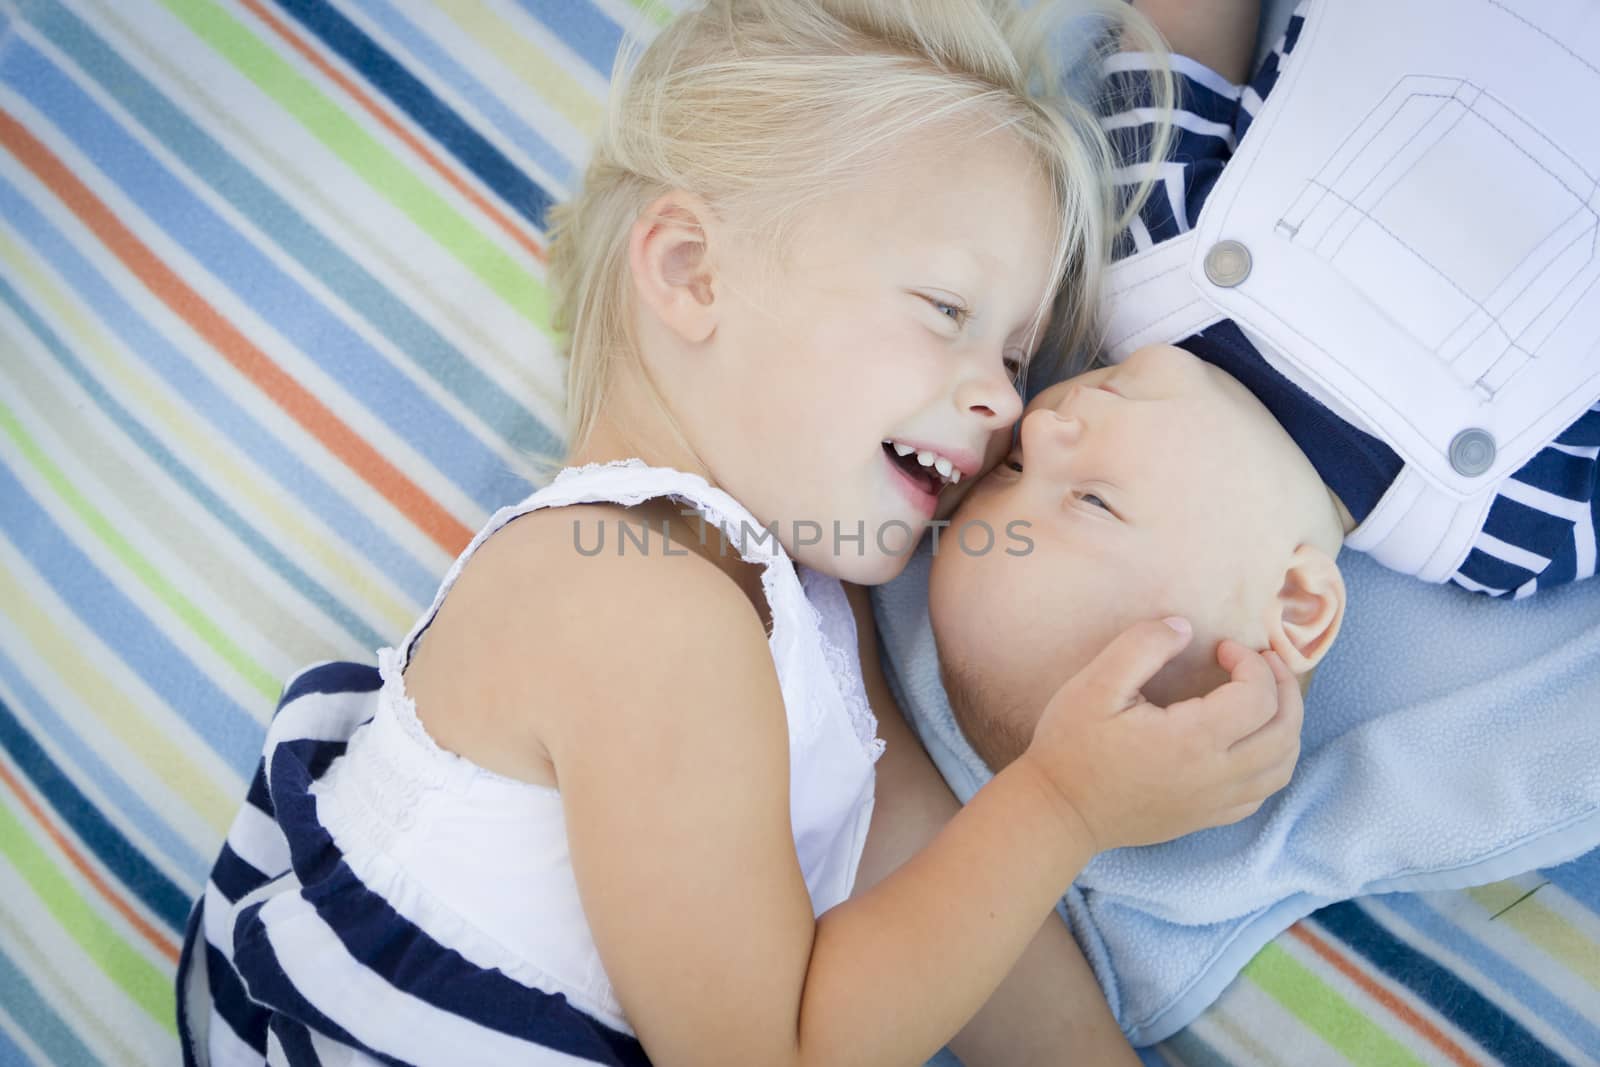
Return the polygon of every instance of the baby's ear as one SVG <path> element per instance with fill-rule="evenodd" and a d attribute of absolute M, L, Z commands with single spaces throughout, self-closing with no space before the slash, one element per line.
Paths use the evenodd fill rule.
<path fill-rule="evenodd" d="M 710 220 L 710 207 L 697 197 L 680 191 L 663 195 L 642 212 L 629 232 L 628 257 L 635 291 L 644 307 L 685 342 L 705 341 L 716 327 L 714 276 L 708 246 L 706 223 Z"/>
<path fill-rule="evenodd" d="M 1325 655 L 1337 636 L 1345 610 L 1346 592 L 1344 581 L 1334 559 L 1321 549 L 1304 543 L 1295 550 L 1286 569 L 1282 585 L 1267 621 L 1269 645 L 1295 674 L 1302 675 L 1314 668 Z"/>

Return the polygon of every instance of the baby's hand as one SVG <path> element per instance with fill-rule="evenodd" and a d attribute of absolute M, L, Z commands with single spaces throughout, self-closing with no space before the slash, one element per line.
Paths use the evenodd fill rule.
<path fill-rule="evenodd" d="M 1164 841 L 1200 829 L 1232 823 L 1255 812 L 1267 797 L 1287 784 L 1298 756 L 1303 707 L 1299 683 L 1275 653 L 1258 654 L 1233 641 L 1222 641 L 1216 659 L 1232 678 L 1207 695 L 1162 708 L 1146 702 L 1138 691 L 1192 639 L 1189 625 L 1182 619 L 1140 623 L 1125 631 L 1052 697 L 1022 758 L 1033 762 L 1057 790 L 1070 816 L 1081 820 L 1097 850 Z"/>

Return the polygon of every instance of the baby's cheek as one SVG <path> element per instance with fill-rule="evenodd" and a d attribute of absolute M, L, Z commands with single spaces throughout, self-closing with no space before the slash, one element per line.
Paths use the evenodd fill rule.
<path fill-rule="evenodd" d="M 1008 431 L 992 438 L 987 448 L 980 471 L 976 476 L 964 476 L 960 482 L 943 490 L 940 495 L 938 508 L 935 515 L 935 519 L 950 519 L 964 500 L 1010 450 L 1010 435 Z"/>
<path fill-rule="evenodd" d="M 964 477 L 961 483 L 946 488 L 941 492 L 934 519 L 943 520 L 952 520 L 958 508 L 977 483 L 978 479 L 968 479 Z"/>
<path fill-rule="evenodd" d="M 1163 668 L 1143 690 L 1147 699 L 1159 706 L 1166 707 L 1181 701 L 1204 696 L 1229 680 L 1229 676 L 1217 665 L 1214 653 L 1216 642 L 1209 640 L 1197 640 L 1178 657 Z"/>

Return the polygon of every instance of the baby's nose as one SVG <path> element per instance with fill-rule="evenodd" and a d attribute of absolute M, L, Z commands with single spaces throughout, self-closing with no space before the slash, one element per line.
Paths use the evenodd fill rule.
<path fill-rule="evenodd" d="M 1067 404 L 1054 408 L 1039 408 L 1024 418 L 1022 427 L 1023 447 L 1029 462 L 1048 462 L 1050 455 L 1058 455 L 1076 445 L 1084 432 L 1082 420 L 1066 411 Z"/>

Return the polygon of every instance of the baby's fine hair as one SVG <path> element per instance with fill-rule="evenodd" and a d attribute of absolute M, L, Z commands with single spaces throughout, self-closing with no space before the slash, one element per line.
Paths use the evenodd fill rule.
<path fill-rule="evenodd" d="M 578 192 L 550 213 L 550 275 L 555 323 L 569 356 L 567 396 L 569 447 L 585 443 L 619 364 L 639 359 L 630 324 L 633 308 L 627 252 L 629 229 L 660 196 L 675 190 L 690 192 L 742 231 L 776 249 L 810 205 L 843 191 L 886 159 L 908 133 L 950 135 L 953 150 L 976 132 L 1005 128 L 1030 151 L 1053 190 L 1057 214 L 1054 269 L 1059 291 L 1044 296 L 1039 312 L 1053 311 L 1041 352 L 1060 359 L 1093 346 L 1101 282 L 1114 238 L 1144 196 L 1117 212 L 1110 172 L 1116 163 L 1092 105 L 1066 91 L 1060 57 L 1067 51 L 1079 67 L 1120 46 L 1164 55 L 1160 37 L 1126 0 L 1036 0 L 1025 9 L 1015 0 L 712 0 L 674 19 L 642 52 L 626 47 L 618 57 L 608 111 Z M 1161 76 L 1155 96 L 1158 113 L 1170 113 L 1172 81 Z M 1162 126 L 1151 147 L 1152 159 L 1164 156 L 1171 134 Z"/>

